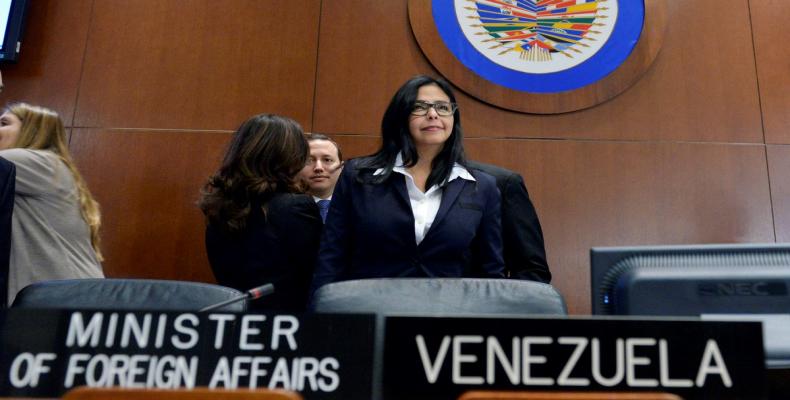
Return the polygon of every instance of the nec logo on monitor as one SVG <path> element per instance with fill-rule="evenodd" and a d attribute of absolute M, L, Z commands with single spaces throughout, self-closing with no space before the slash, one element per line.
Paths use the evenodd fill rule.
<path fill-rule="evenodd" d="M 785 282 L 777 281 L 720 281 L 718 282 L 710 282 L 698 284 L 698 294 L 701 296 L 716 296 L 720 297 L 731 296 L 785 296 L 789 293 Z"/>

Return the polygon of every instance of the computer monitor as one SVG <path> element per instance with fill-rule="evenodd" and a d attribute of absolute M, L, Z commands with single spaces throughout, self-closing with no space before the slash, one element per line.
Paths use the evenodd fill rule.
<path fill-rule="evenodd" d="M 736 244 L 730 245 L 703 245 L 624 247 L 603 247 L 591 249 L 591 293 L 593 315 L 664 316 L 697 316 L 704 319 L 757 320 L 763 321 L 767 363 L 769 367 L 790 367 L 790 319 L 790 244 Z"/>
<path fill-rule="evenodd" d="M 12 61 L 16 61 L 20 52 L 23 28 L 28 7 L 28 0 L 0 0 L 0 62 Z"/>

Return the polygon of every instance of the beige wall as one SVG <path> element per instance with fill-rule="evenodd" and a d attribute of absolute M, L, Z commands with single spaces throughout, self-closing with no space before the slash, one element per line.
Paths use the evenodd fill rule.
<path fill-rule="evenodd" d="M 230 132 L 248 116 L 261 112 L 281 113 L 297 119 L 305 129 L 334 135 L 350 157 L 365 154 L 375 148 L 380 116 L 396 87 L 417 73 L 437 74 L 411 34 L 405 0 L 37 0 L 32 4 L 20 63 L 1 67 L 6 87 L 1 101 L 23 100 L 56 108 L 71 128 L 71 150 L 104 211 L 105 270 L 109 276 L 213 281 L 203 248 L 203 222 L 195 204 L 201 184 L 217 165 Z M 518 171 L 524 176 L 542 221 L 555 286 L 565 295 L 572 313 L 589 314 L 589 247 L 613 245 L 790 241 L 790 105 L 789 48 L 782 44 L 789 33 L 790 3 L 783 0 L 669 0 L 669 20 L 663 47 L 654 63 L 639 82 L 619 96 L 592 109 L 552 116 L 522 114 L 493 107 L 459 93 L 470 156 Z"/>

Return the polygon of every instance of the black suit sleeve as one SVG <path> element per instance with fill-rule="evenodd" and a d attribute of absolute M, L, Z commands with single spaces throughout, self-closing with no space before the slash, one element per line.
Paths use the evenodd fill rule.
<path fill-rule="evenodd" d="M 273 283 L 276 293 L 251 304 L 252 308 L 297 311 L 304 310 L 315 262 L 322 226 L 318 209 L 311 197 L 294 194 L 277 194 L 266 206 L 266 216 L 260 206 L 253 206 L 244 231 L 237 234 L 227 234 L 210 225 L 206 229 L 206 246 L 210 264 L 219 284 L 239 289 L 243 291 L 265 283 Z"/>
<path fill-rule="evenodd" d="M 11 221 L 13 209 L 15 192 L 15 168 L 14 164 L 0 157 L 0 309 L 6 308 L 7 298 L 7 286 L 9 267 L 10 246 L 11 236 Z"/>
<path fill-rule="evenodd" d="M 505 278 L 505 273 L 503 251 L 501 209 L 501 197 L 494 180 L 491 176 L 490 186 L 486 186 L 485 204 L 483 208 L 483 215 L 474 240 L 472 246 L 475 256 L 475 263 L 480 276 L 490 278 Z M 476 177 L 481 188 L 484 186 L 483 177 L 478 174 Z"/>
<path fill-rule="evenodd" d="M 526 187 L 521 176 L 515 173 L 510 173 L 505 179 L 500 188 L 502 192 L 502 218 L 504 253 L 505 263 L 511 278 L 530 280 L 549 283 L 552 277 L 547 264 L 542 230 L 534 207 L 531 201 Z"/>
<path fill-rule="evenodd" d="M 311 197 L 305 196 L 298 196 L 292 195 L 290 201 L 283 206 L 277 218 L 273 218 L 273 226 L 279 234 L 281 249 L 289 258 L 285 264 L 286 268 L 281 274 L 272 280 L 283 299 L 285 304 L 291 305 L 298 304 L 297 310 L 302 310 L 306 305 L 309 295 L 309 289 L 313 274 L 323 225 L 317 206 Z M 280 282 L 278 290 L 276 281 Z"/>

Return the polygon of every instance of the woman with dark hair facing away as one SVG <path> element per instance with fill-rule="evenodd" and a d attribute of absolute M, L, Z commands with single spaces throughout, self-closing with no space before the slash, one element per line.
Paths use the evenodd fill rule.
<path fill-rule="evenodd" d="M 327 218 L 312 289 L 340 280 L 387 277 L 503 277 L 503 269 L 500 211 L 500 199 L 494 178 L 487 174 L 465 168 L 460 115 L 451 88 L 446 82 L 426 76 L 416 76 L 408 81 L 396 92 L 384 114 L 381 127 L 382 141 L 380 149 L 372 155 L 348 162 L 338 181 Z"/>
<path fill-rule="evenodd" d="M 259 310 L 301 311 L 305 308 L 321 232 L 322 224 L 318 208 L 312 198 L 303 193 L 296 176 L 308 160 L 309 146 L 298 123 L 288 118 L 270 114 L 260 114 L 244 122 L 234 134 L 219 169 L 204 186 L 199 204 L 207 220 L 206 247 L 210 265 L 219 284 L 244 291 L 270 282 L 275 285 L 275 293 L 253 303 L 251 308 Z"/>
<path fill-rule="evenodd" d="M 63 122 L 57 113 L 48 109 L 23 103 L 8 105 L 0 118 L 0 156 L 13 163 L 16 169 L 14 205 L 12 216 L 11 245 L 8 280 L 8 298 L 1 300 L 11 303 L 19 290 L 32 283 L 46 280 L 88 278 L 103 278 L 99 240 L 100 215 L 98 203 L 94 200 L 69 153 Z"/>

